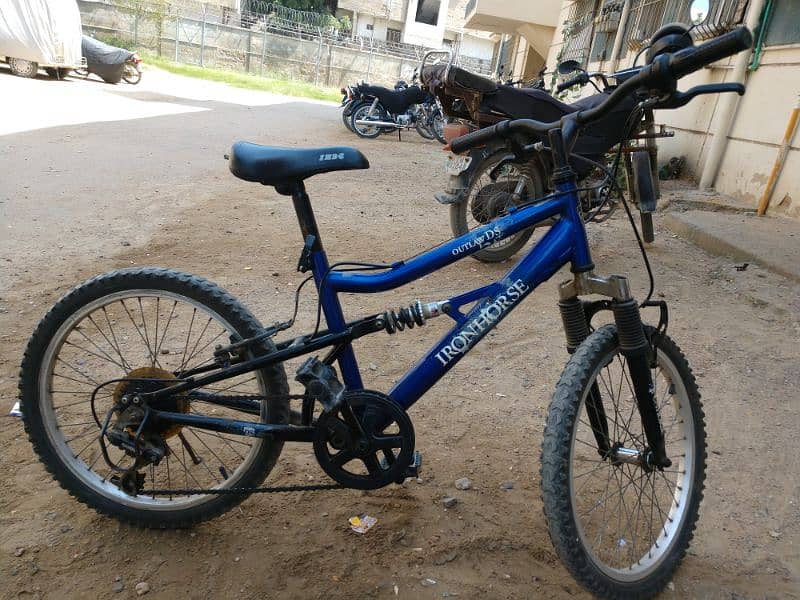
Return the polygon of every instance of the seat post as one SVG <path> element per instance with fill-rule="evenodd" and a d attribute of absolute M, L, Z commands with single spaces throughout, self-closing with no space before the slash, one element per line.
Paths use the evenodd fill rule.
<path fill-rule="evenodd" d="M 291 194 L 295 210 L 304 240 L 308 239 L 309 235 L 313 236 L 314 241 L 309 250 L 316 252 L 323 249 L 320 236 L 315 218 L 308 194 L 307 195 L 303 181 L 298 181 L 291 184 Z"/>

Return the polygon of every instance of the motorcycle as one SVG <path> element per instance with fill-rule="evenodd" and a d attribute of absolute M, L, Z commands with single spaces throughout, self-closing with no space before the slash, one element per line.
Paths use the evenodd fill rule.
<path fill-rule="evenodd" d="M 140 83 L 142 73 L 142 60 L 138 55 L 131 51 L 106 44 L 89 36 L 84 35 L 82 41 L 82 54 L 86 61 L 86 65 L 76 71 L 80 75 L 87 77 L 91 74 L 95 74 L 108 83 L 117 83 L 121 80 L 133 85 Z"/>
<path fill-rule="evenodd" d="M 423 137 L 427 139 L 435 138 L 442 144 L 446 143 L 444 137 L 444 128 L 445 120 L 442 108 L 435 96 L 417 85 L 418 72 L 415 68 L 411 86 L 402 87 L 405 82 L 399 81 L 394 90 L 383 87 L 360 83 L 354 90 L 354 100 L 351 106 L 350 129 L 360 137 L 372 139 L 382 134 L 398 131 L 398 137 L 402 129 L 415 129 Z"/>
<path fill-rule="evenodd" d="M 342 120 L 344 125 L 349 131 L 353 132 L 351 118 L 353 110 L 360 104 L 367 101 L 361 98 L 359 90 L 359 86 L 366 85 L 364 81 L 360 84 L 356 84 L 347 86 L 340 89 L 340 92 L 343 96 L 340 106 L 342 109 Z M 403 90 L 409 87 L 407 83 L 403 80 L 398 80 L 394 87 L 395 91 Z"/>
<path fill-rule="evenodd" d="M 456 237 L 506 214 L 512 206 L 544 197 L 556 189 L 548 174 L 552 172 L 548 154 L 540 153 L 525 162 L 509 160 L 508 145 L 495 143 L 471 150 L 467 155 L 448 157 L 445 170 L 449 178 L 446 190 L 435 195 L 436 201 L 449 206 L 451 230 Z M 508 119 L 531 118 L 544 121 L 557 120 L 567 114 L 591 108 L 602 103 L 614 89 L 603 75 L 582 73 L 557 87 L 558 92 L 574 85 L 589 83 L 595 76 L 605 81 L 604 89 L 598 88 L 598 93 L 571 104 L 563 103 L 538 85 L 522 88 L 501 84 L 447 63 L 423 65 L 422 79 L 438 98 L 446 115 L 456 121 L 447 135 L 452 138 Z M 594 220 L 603 220 L 611 216 L 614 206 L 604 173 L 596 178 L 597 166 L 605 164 L 605 154 L 615 146 L 629 142 L 625 137 L 626 125 L 637 104 L 637 98 L 632 93 L 604 117 L 582 131 L 575 144 L 570 164 L 581 181 L 581 202 L 584 215 Z M 642 117 L 632 127 L 632 140 L 647 140 L 645 149 L 633 144 L 625 146 L 625 165 L 630 190 L 636 189 L 645 201 L 641 201 L 645 238 L 648 242 L 654 240 L 649 211 L 654 210 L 658 192 L 651 165 L 655 165 L 655 138 L 675 135 L 662 129 L 656 132 L 652 110 L 645 110 Z M 532 228 L 520 232 L 500 244 L 490 246 L 473 255 L 482 262 L 500 262 L 513 256 L 535 233 Z M 634 75 L 638 68 L 612 75 L 618 84 Z M 565 74 L 575 70 L 576 64 L 563 64 L 560 73 Z M 549 221 L 538 226 L 550 226 Z"/>

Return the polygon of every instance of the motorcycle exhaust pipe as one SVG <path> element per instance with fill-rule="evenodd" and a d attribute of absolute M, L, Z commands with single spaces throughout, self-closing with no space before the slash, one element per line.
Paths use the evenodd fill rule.
<path fill-rule="evenodd" d="M 358 125 L 365 126 L 372 126 L 385 127 L 398 128 L 398 124 L 391 122 L 379 121 L 375 121 L 359 119 L 354 122 Z"/>

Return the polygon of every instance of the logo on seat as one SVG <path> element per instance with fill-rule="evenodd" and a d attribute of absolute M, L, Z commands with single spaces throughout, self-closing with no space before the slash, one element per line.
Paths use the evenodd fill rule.
<path fill-rule="evenodd" d="M 344 158 L 344 153 L 329 153 L 325 154 L 320 154 L 319 161 L 343 160 Z"/>

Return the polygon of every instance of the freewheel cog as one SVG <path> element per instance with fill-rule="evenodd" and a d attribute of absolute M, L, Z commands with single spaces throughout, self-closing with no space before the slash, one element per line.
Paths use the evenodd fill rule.
<path fill-rule="evenodd" d="M 115 386 L 112 397 L 115 404 L 119 403 L 123 395 L 140 393 L 155 392 L 179 381 L 172 373 L 163 369 L 152 367 L 142 367 L 130 371 L 126 376 L 126 380 L 121 381 Z M 158 407 L 168 411 L 185 413 L 189 412 L 190 403 L 185 394 L 175 394 Z M 166 440 L 180 433 L 182 425 L 170 424 L 153 429 L 156 433 Z"/>
<path fill-rule="evenodd" d="M 386 395 L 375 391 L 360 390 L 345 393 L 339 406 L 331 411 L 323 412 L 316 422 L 313 445 L 316 458 L 326 474 L 345 487 L 364 490 L 381 488 L 393 482 L 402 482 L 414 456 L 414 432 L 412 423 L 406 412 Z"/>

